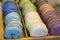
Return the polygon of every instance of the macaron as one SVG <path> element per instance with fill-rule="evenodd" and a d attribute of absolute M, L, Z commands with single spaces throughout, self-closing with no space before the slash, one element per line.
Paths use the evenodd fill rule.
<path fill-rule="evenodd" d="M 4 34 L 5 38 L 18 38 L 22 37 L 22 30 L 16 27 L 12 27 L 11 25 L 11 28 L 5 29 L 5 30 Z"/>

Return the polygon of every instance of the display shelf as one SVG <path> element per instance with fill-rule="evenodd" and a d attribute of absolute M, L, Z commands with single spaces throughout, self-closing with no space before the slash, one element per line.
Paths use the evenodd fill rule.
<path fill-rule="evenodd" d="M 60 40 L 60 36 L 49 36 L 37 37 L 30 37 L 28 34 L 27 29 L 26 31 L 26 26 L 24 22 L 24 19 L 22 17 L 23 17 L 20 13 L 21 17 L 24 27 L 23 29 L 24 33 L 23 31 L 23 37 L 22 38 L 12 39 L 5 39 L 3 35 L 0 35 L 0 40 Z M 17 0 L 16 2 L 18 2 Z M 34 1 L 33 2 L 34 4 Z"/>

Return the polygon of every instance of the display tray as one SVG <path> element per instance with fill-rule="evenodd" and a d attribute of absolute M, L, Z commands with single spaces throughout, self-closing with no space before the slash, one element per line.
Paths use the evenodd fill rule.
<path fill-rule="evenodd" d="M 26 24 L 25 26 L 24 21 L 22 17 L 21 18 L 24 26 L 23 31 L 23 37 L 22 38 L 12 39 L 7 39 L 3 37 L 5 36 L 1 35 L 0 36 L 0 40 L 60 40 L 60 36 L 49 36 L 37 37 L 30 37 L 29 34 L 26 29 Z M 22 16 L 21 13 L 20 15 Z"/>
<path fill-rule="evenodd" d="M 22 38 L 12 39 L 2 39 L 5 40 L 60 40 L 60 36 L 52 36 L 48 35 L 48 36 L 36 37 L 30 37 L 28 32 L 26 28 L 26 26 L 24 22 L 24 19 L 22 17 L 23 17 L 20 13 L 22 21 L 22 23 L 24 26 L 24 30 L 23 34 L 24 34 Z"/>

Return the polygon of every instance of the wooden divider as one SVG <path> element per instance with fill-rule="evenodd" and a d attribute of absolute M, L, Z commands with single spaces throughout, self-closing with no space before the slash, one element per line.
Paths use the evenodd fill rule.
<path fill-rule="evenodd" d="M 3 20 L 2 9 L 2 3 L 0 1 L 0 40 L 3 40 L 4 39 L 3 34 L 4 36 L 4 31 Z"/>

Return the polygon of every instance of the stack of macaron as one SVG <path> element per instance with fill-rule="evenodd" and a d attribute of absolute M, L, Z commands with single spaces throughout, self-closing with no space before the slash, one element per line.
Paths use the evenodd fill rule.
<path fill-rule="evenodd" d="M 23 29 L 22 25 L 21 20 L 19 13 L 19 10 L 17 6 L 14 2 L 10 1 L 5 1 L 7 2 L 4 2 L 2 6 L 3 10 L 3 15 L 4 19 L 5 29 L 4 34 L 5 38 L 18 38 L 22 37 L 22 27 Z"/>
<path fill-rule="evenodd" d="M 55 36 L 56 35 L 60 35 L 60 18 L 57 14 L 56 10 L 49 4 L 45 1 L 43 0 L 37 0 L 36 3 L 35 3 L 38 8 L 40 14 L 47 26 L 49 30 L 49 32 L 50 34 Z"/>
<path fill-rule="evenodd" d="M 31 0 L 20 0 L 20 1 L 19 5 L 22 11 L 23 16 L 25 20 L 26 26 L 27 29 L 31 37 L 42 36 L 44 36 L 48 35 L 48 30 L 46 26 L 43 22 L 41 18 L 38 14 L 36 7 L 29 1 Z"/>

